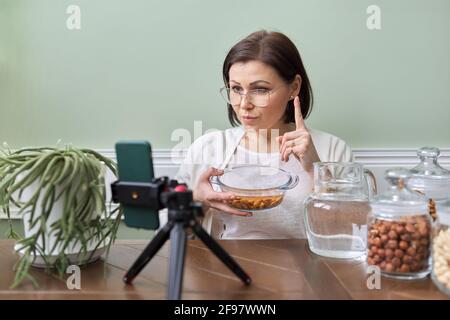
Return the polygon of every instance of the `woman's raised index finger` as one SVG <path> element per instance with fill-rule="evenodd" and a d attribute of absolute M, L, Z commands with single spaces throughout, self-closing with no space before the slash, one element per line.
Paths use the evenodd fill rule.
<path fill-rule="evenodd" d="M 298 130 L 301 129 L 306 129 L 306 128 L 303 117 L 301 112 L 301 108 L 300 101 L 298 96 L 296 96 L 294 100 L 295 118 L 296 129 Z"/>

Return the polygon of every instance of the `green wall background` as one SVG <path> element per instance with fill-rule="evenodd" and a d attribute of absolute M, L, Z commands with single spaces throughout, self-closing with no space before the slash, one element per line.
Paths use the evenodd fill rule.
<path fill-rule="evenodd" d="M 172 131 L 177 128 L 185 128 L 193 132 L 193 121 L 203 119 L 203 129 L 229 127 L 225 106 L 217 90 L 222 86 L 221 66 L 226 53 L 233 44 L 251 32 L 263 28 L 284 32 L 297 44 L 311 79 L 316 100 L 315 108 L 307 125 L 333 133 L 345 139 L 353 148 L 372 147 L 418 147 L 429 143 L 442 148 L 449 147 L 450 129 L 450 0 L 297 0 L 285 1 L 249 0 L 245 1 L 167 0 L 0 0 L 0 138 L 14 148 L 31 145 L 55 144 L 58 139 L 78 145 L 110 149 L 117 139 L 140 138 L 150 139 L 155 148 L 168 148 L 178 143 L 170 139 Z M 81 7 L 81 30 L 71 31 L 66 28 L 66 7 L 75 3 Z M 371 3 L 381 7 L 382 30 L 371 31 L 366 28 L 367 8 Z"/>

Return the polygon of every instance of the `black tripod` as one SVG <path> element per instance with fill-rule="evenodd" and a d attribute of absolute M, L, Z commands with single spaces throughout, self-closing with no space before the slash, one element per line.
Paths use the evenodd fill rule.
<path fill-rule="evenodd" d="M 133 280 L 153 257 L 170 237 L 170 249 L 169 272 L 168 287 L 168 300 L 179 300 L 181 295 L 187 235 L 185 229 L 190 228 L 199 239 L 232 271 L 247 285 L 251 284 L 251 279 L 237 263 L 202 227 L 198 222 L 197 218 L 203 216 L 203 213 L 201 204 L 193 202 L 192 191 L 187 190 L 184 186 L 180 185 L 172 189 L 176 191 L 163 192 L 161 195 L 161 203 L 168 208 L 168 222 L 156 235 L 124 276 L 124 280 L 127 284 L 131 284 Z"/>

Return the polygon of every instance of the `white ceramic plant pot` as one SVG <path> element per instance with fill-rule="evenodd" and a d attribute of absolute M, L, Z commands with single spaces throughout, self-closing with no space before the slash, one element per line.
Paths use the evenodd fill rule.
<path fill-rule="evenodd" d="M 57 256 L 62 252 L 62 243 L 59 243 L 51 253 L 51 251 L 57 241 L 56 232 L 51 230 L 51 225 L 56 221 L 62 218 L 63 214 L 64 196 L 61 196 L 58 200 L 54 202 L 51 212 L 46 221 L 46 231 L 44 238 L 40 237 L 37 242 L 40 247 L 44 248 L 44 253 L 47 258 L 47 262 L 53 264 Z M 82 254 L 82 245 L 78 242 L 72 241 L 65 250 L 65 253 L 68 258 L 70 263 L 79 265 L 93 261 L 98 259 L 104 252 L 109 239 L 106 239 L 95 251 L 100 239 L 92 239 L 88 244 L 86 253 Z M 23 214 L 24 234 L 26 238 L 34 235 L 39 231 L 41 224 L 40 220 L 31 228 L 31 213 L 29 209 Z M 24 190 L 20 199 L 23 202 L 29 201 L 39 185 L 37 180 Z M 38 199 L 33 219 L 39 219 L 42 214 L 41 205 L 46 190 L 42 190 Z M 32 265 L 45 268 L 46 264 L 40 253 L 36 252 L 37 255 Z M 18 243 L 15 250 L 19 250 L 22 246 Z M 56 186 L 56 194 L 59 194 L 60 189 Z M 96 218 L 98 213 L 94 213 L 92 219 Z M 18 254 L 23 254 L 23 248 Z"/>

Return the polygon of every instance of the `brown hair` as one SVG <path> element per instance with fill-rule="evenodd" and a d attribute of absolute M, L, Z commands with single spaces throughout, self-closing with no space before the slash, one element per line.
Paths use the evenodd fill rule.
<path fill-rule="evenodd" d="M 308 117 L 312 109 L 313 101 L 313 95 L 311 85 L 304 67 L 299 53 L 296 47 L 290 39 L 284 34 L 277 32 L 269 32 L 265 30 L 261 30 L 251 34 L 233 46 L 228 53 L 223 64 L 223 77 L 225 85 L 229 85 L 229 70 L 234 63 L 241 62 L 247 62 L 253 60 L 258 60 L 270 66 L 276 70 L 281 78 L 287 83 L 291 83 L 299 73 L 302 81 L 299 96 L 301 106 L 301 110 L 304 120 Z M 293 100 L 289 100 L 284 117 L 285 123 L 295 122 L 295 114 Z M 238 126 L 240 122 L 231 105 L 228 103 L 228 117 L 232 126 Z"/>

